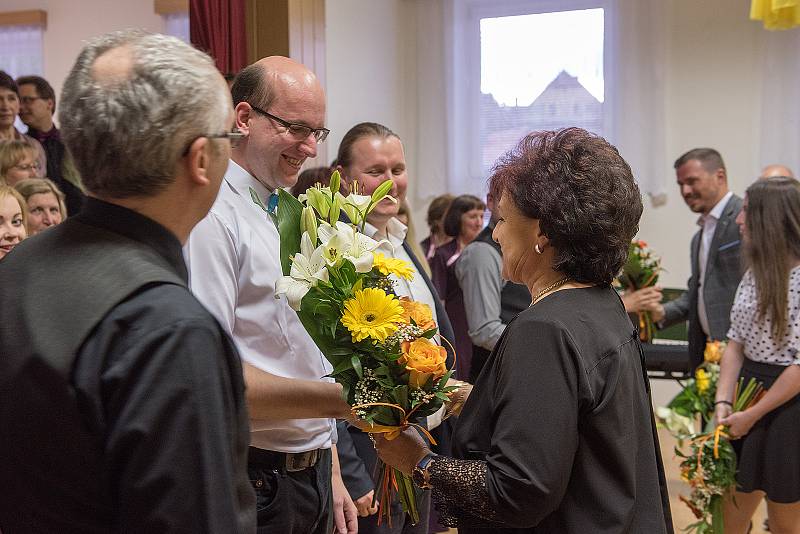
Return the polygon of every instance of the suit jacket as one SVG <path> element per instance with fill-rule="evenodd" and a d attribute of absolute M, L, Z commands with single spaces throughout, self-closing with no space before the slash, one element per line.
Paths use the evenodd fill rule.
<path fill-rule="evenodd" d="M 342 477 L 350 495 L 354 500 L 365 495 L 375 487 L 372 476 L 377 458 L 373 445 L 369 440 L 367 434 L 343 421 L 338 421 L 337 426 L 338 439 L 337 448 Z M 446 339 L 453 339 L 453 331 L 447 314 L 436 290 L 432 282 L 409 246 L 405 241 L 402 246 L 415 265 L 417 273 L 422 276 L 434 299 L 439 331 Z M 447 452 L 450 448 L 450 436 L 452 432 L 452 422 L 448 419 L 431 432 L 438 443 L 437 450 L 441 452 Z M 447 346 L 448 357 L 447 363 L 449 369 L 453 364 L 453 357 L 452 350 Z"/>
<path fill-rule="evenodd" d="M 718 222 L 710 245 L 704 281 L 699 280 L 699 254 L 702 230 L 698 231 L 693 237 L 691 243 L 691 275 L 688 281 L 688 290 L 679 298 L 664 305 L 665 315 L 662 326 L 688 320 L 688 328 L 689 356 L 692 370 L 702 363 L 705 345 L 708 340 L 725 340 L 730 324 L 730 313 L 738 286 L 743 273 L 743 265 L 741 257 L 741 240 L 739 230 L 735 220 L 743 205 L 743 200 L 734 194 L 726 205 Z M 698 310 L 698 294 L 702 289 L 710 331 L 707 337 L 700 324 Z"/>

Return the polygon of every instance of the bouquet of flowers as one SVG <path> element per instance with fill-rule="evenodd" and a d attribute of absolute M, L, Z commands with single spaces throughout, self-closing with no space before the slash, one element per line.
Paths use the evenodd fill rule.
<path fill-rule="evenodd" d="M 388 197 L 391 181 L 384 182 L 370 195 L 359 195 L 357 188 L 346 197 L 339 192 L 340 174 L 334 171 L 328 187 L 317 184 L 297 199 L 280 189 L 276 220 L 280 235 L 280 254 L 284 276 L 277 282 L 276 295 L 285 296 L 312 338 L 334 368 L 330 375 L 343 386 L 343 394 L 360 426 L 374 433 L 384 433 L 389 440 L 409 426 L 417 427 L 433 441 L 426 429 L 414 421 L 437 412 L 457 387 L 446 385 L 453 371 L 446 369 L 446 349 L 434 342 L 437 326 L 427 305 L 394 295 L 391 275 L 407 279 L 413 276 L 411 264 L 385 255 L 389 242 L 374 240 L 363 233 L 366 217 L 377 203 Z M 419 520 L 417 505 L 419 497 L 410 477 L 381 463 L 378 487 L 375 496 L 379 501 L 379 517 L 390 519 L 390 502 L 396 492 L 403 507 L 415 523 Z M 342 212 L 346 214 L 349 224 L 339 220 Z"/>
<path fill-rule="evenodd" d="M 662 270 L 660 257 L 654 254 L 645 241 L 637 240 L 630 243 L 627 261 L 619 278 L 619 282 L 626 291 L 634 291 L 655 285 L 658 281 L 659 274 Z M 650 342 L 654 337 L 656 329 L 650 311 L 638 312 L 640 335 L 640 339 L 644 342 Z"/>
<path fill-rule="evenodd" d="M 691 491 L 688 497 L 681 495 L 680 499 L 691 509 L 698 521 L 688 526 L 686 531 L 701 534 L 723 534 L 722 508 L 724 495 L 736 482 L 736 456 L 724 425 L 714 425 L 714 402 L 719 374 L 719 362 L 724 351 L 725 342 L 713 341 L 706 345 L 703 364 L 697 367 L 694 379 L 689 380 L 682 391 L 664 408 L 657 409 L 657 417 L 678 441 L 675 452 L 681 459 L 681 478 L 690 485 Z M 763 393 L 761 386 L 752 378 L 745 387 L 741 378 L 736 387 L 732 408 L 733 412 L 746 410 L 758 401 Z M 699 414 L 707 423 L 702 433 L 694 433 L 694 422 Z M 684 453 L 682 449 L 684 440 L 689 440 L 688 452 Z"/>

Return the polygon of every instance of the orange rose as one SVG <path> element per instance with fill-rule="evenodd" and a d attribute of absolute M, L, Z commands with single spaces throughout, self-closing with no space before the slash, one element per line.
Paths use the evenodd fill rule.
<path fill-rule="evenodd" d="M 436 323 L 433 321 L 431 309 L 427 304 L 411 300 L 407 297 L 401 297 L 400 302 L 403 309 L 403 319 L 407 324 L 411 324 L 411 320 L 424 331 L 426 331 L 436 327 Z"/>
<path fill-rule="evenodd" d="M 717 340 L 713 341 L 707 342 L 704 352 L 704 361 L 711 363 L 719 363 L 724 352 L 725 348 L 725 344 Z"/>
<path fill-rule="evenodd" d="M 418 389 L 425 385 L 430 378 L 437 379 L 447 373 L 446 360 L 447 354 L 445 348 L 440 346 L 425 338 L 419 338 L 411 342 L 405 341 L 401 344 L 402 354 L 397 361 L 410 372 L 409 386 Z"/>

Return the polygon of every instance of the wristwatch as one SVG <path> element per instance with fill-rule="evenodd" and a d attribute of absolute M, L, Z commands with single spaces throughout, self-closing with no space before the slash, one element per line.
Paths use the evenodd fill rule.
<path fill-rule="evenodd" d="M 414 468 L 412 474 L 412 480 L 417 486 L 423 489 L 427 489 L 431 488 L 429 468 L 432 462 L 436 457 L 437 455 L 433 453 L 429 453 L 422 458 Z"/>

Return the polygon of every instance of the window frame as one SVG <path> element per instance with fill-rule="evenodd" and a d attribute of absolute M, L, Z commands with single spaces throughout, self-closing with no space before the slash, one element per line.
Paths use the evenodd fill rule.
<path fill-rule="evenodd" d="M 447 108 L 449 132 L 448 158 L 451 163 L 448 184 L 451 190 L 472 192 L 478 194 L 485 194 L 487 174 L 482 165 L 480 139 L 480 90 L 481 74 L 480 19 L 600 8 L 604 9 L 603 51 L 604 100 L 603 105 L 603 136 L 614 142 L 614 93 L 613 74 L 615 70 L 612 43 L 615 0 L 454 0 L 449 6 L 446 15 L 451 20 L 446 37 L 446 73 L 448 101 Z"/>

